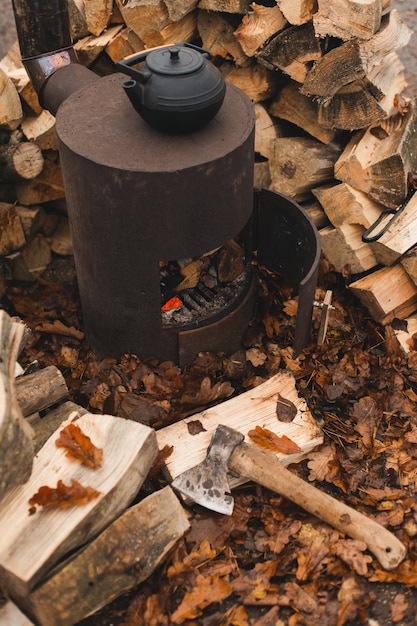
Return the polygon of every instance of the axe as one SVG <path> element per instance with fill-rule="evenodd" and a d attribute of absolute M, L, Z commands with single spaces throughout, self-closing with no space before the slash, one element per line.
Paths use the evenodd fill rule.
<path fill-rule="evenodd" d="M 236 473 L 240 476 L 253 481 L 285 497 L 331 526 L 353 538 L 363 541 L 378 560 L 383 568 L 387 570 L 395 569 L 406 557 L 406 548 L 392 533 L 378 523 L 338 500 L 316 488 L 294 474 L 283 465 L 274 454 L 252 444 L 244 443 L 244 435 L 229 427 L 220 424 L 215 430 L 204 461 L 179 475 L 172 481 L 172 487 L 194 502 L 214 511 L 228 515 L 232 515 L 234 502 L 230 490 L 227 476 L 228 472 Z"/>

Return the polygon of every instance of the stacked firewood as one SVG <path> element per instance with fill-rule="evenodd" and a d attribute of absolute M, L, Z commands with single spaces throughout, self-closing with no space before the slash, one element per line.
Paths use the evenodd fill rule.
<path fill-rule="evenodd" d="M 254 103 L 256 114 L 254 185 L 282 192 L 303 205 L 319 229 L 323 253 L 336 270 L 357 279 L 349 285 L 379 323 L 388 323 L 395 317 L 405 318 L 417 309 L 417 272 L 416 263 L 417 225 L 414 208 L 417 199 L 412 198 L 398 216 L 375 241 L 362 241 L 363 234 L 380 216 L 384 227 L 414 187 L 417 167 L 415 102 L 402 95 L 407 87 L 398 51 L 407 45 L 412 33 L 399 12 L 391 7 L 391 0 L 284 0 L 251 2 L 242 0 L 69 0 L 72 34 L 80 62 L 102 75 L 115 71 L 115 63 L 130 54 L 161 45 L 184 41 L 196 43 L 209 51 L 226 80 L 243 90 Z M 71 254 L 71 244 L 65 214 L 65 200 L 54 128 L 54 118 L 40 107 L 37 96 L 21 64 L 16 43 L 0 63 L 0 82 L 3 86 L 0 102 L 0 215 L 7 226 L 0 238 L 0 252 L 9 278 L 36 278 L 49 262 L 51 253 Z"/>

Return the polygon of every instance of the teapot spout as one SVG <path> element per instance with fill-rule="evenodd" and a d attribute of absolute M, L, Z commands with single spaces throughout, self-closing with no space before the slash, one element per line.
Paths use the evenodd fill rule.
<path fill-rule="evenodd" d="M 13 8 L 22 60 L 24 66 L 38 94 L 41 106 L 55 115 L 59 106 L 70 94 L 86 84 L 98 78 L 96 74 L 79 63 L 72 45 L 70 30 L 70 24 L 67 0 L 50 0 L 44 3 L 37 0 L 13 0 Z"/>
<path fill-rule="evenodd" d="M 131 103 L 137 112 L 141 112 L 144 103 L 144 99 L 143 88 L 136 80 L 130 79 L 123 82 L 122 86 Z"/>

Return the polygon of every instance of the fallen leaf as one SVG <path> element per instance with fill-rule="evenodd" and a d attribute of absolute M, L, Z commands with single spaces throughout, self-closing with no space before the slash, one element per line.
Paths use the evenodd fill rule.
<path fill-rule="evenodd" d="M 287 423 L 292 422 L 296 416 L 298 412 L 297 408 L 293 402 L 289 400 L 278 394 L 276 409 L 276 413 L 279 421 Z"/>
<path fill-rule="evenodd" d="M 187 429 L 190 435 L 195 435 L 206 431 L 206 430 L 203 426 L 200 420 L 193 420 L 188 422 L 187 423 Z"/>
<path fill-rule="evenodd" d="M 308 478 L 309 481 L 314 481 L 316 480 L 321 482 L 327 478 L 330 473 L 330 468 L 329 463 L 334 460 L 336 454 L 334 444 L 322 446 L 318 451 L 309 453 L 308 456 L 308 461 L 307 465 L 310 471 Z"/>
<path fill-rule="evenodd" d="M 80 331 L 73 327 L 69 327 L 64 324 L 59 320 L 55 320 L 53 323 L 47 322 L 43 322 L 35 326 L 35 331 L 46 333 L 58 335 L 67 336 L 76 339 L 80 341 L 84 338 L 84 333 Z"/>
<path fill-rule="evenodd" d="M 82 464 L 94 469 L 100 466 L 103 456 L 103 450 L 95 446 L 89 437 L 83 433 L 79 426 L 76 423 L 72 422 L 61 430 L 59 438 L 55 442 L 56 446 L 60 448 L 64 448 L 66 456 L 81 461 Z"/>
<path fill-rule="evenodd" d="M 65 509 L 75 505 L 80 506 L 86 504 L 100 495 L 100 492 L 89 486 L 85 487 L 77 481 L 73 479 L 69 486 L 65 485 L 62 480 L 59 480 L 55 489 L 48 486 L 43 486 L 39 488 L 38 492 L 31 497 L 29 501 L 29 506 L 34 506 L 38 505 L 46 509 L 60 508 Z"/>
<path fill-rule="evenodd" d="M 248 437 L 257 445 L 265 449 L 276 452 L 289 455 L 301 452 L 301 449 L 298 445 L 285 435 L 279 436 L 274 433 L 274 432 L 259 426 L 257 426 L 248 432 Z"/>
<path fill-rule="evenodd" d="M 203 609 L 212 604 L 221 602 L 231 595 L 232 591 L 232 587 L 229 582 L 218 576 L 212 576 L 206 577 L 198 575 L 195 581 L 195 585 L 193 589 L 185 593 L 183 600 L 171 616 L 171 622 L 174 624 L 181 624 L 188 619 L 194 619 L 202 615 Z"/>
<path fill-rule="evenodd" d="M 209 404 L 220 399 L 230 397 L 235 391 L 230 382 L 226 381 L 212 384 L 210 377 L 204 377 L 200 385 L 200 389 L 193 395 L 185 393 L 181 399 L 181 404 L 188 404 L 197 406 Z"/>
<path fill-rule="evenodd" d="M 390 605 L 391 618 L 394 623 L 398 623 L 403 621 L 409 605 L 406 600 L 405 595 L 400 593 L 395 596 L 394 601 Z"/>
<path fill-rule="evenodd" d="M 359 575 L 364 576 L 368 573 L 368 566 L 372 561 L 372 556 L 362 553 L 368 548 L 364 541 L 349 539 L 341 540 L 336 543 L 335 550 L 336 554 L 346 563 L 354 569 Z"/>

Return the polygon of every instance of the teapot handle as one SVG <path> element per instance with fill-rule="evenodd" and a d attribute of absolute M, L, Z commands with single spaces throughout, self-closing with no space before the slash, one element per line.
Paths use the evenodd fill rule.
<path fill-rule="evenodd" d="M 201 53 L 206 58 L 210 60 L 213 56 L 209 51 L 188 42 L 180 42 L 178 43 L 155 47 L 138 53 L 134 53 L 128 56 L 116 63 L 116 68 L 122 72 L 136 79 L 139 79 L 145 82 L 151 77 L 151 73 L 147 74 L 146 72 L 140 73 L 143 76 L 138 76 L 138 71 L 131 67 L 145 60 L 149 53 L 155 50 L 161 50 L 168 49 L 174 46 L 185 47 L 191 48 Z"/>

